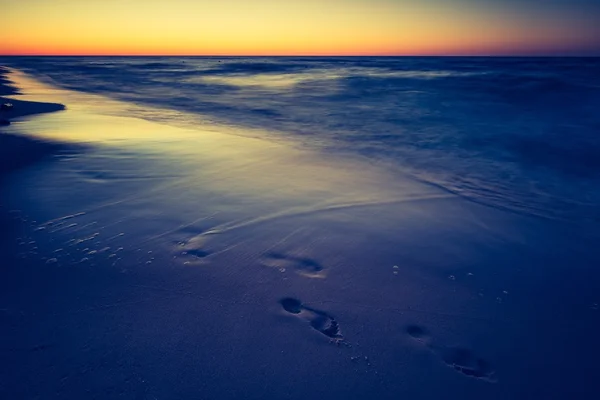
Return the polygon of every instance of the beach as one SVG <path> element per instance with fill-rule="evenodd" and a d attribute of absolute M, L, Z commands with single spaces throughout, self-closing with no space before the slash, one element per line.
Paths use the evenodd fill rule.
<path fill-rule="evenodd" d="M 2 135 L 0 150 L 0 174 L 3 175 L 7 172 L 41 158 L 53 150 L 58 150 L 59 145 L 37 140 L 31 138 L 27 139 L 21 136 Z M 18 94 L 18 92 L 4 76 L 9 70 L 0 67 L 0 104 L 8 103 L 13 105 L 14 109 L 7 111 L 3 111 L 0 117 L 15 118 L 19 118 L 36 114 L 63 110 L 65 106 L 58 104 L 35 102 L 26 102 L 15 99 L 9 100 L 3 97 L 5 95 Z"/>
<path fill-rule="evenodd" d="M 599 231 L 594 224 L 595 212 L 576 220 L 566 213 L 524 212 L 527 201 L 486 202 L 404 172 L 388 160 L 303 144 L 307 137 L 277 136 L 276 126 L 224 124 L 216 112 L 203 120 L 188 109 L 162 107 L 100 92 L 61 87 L 12 67 L 0 70 L 13 86 L 2 86 L 1 101 L 14 103 L 10 126 L 0 127 L 0 198 L 2 209 L 0 288 L 0 398 L 12 399 L 142 398 L 147 399 L 307 399 L 414 399 L 591 399 L 600 394 L 596 364 L 600 353 L 600 270 Z"/>

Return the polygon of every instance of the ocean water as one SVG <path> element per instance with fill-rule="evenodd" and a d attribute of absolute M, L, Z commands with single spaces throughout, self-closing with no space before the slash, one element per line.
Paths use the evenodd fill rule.
<path fill-rule="evenodd" d="M 419 58 L 415 57 L 383 58 L 173 57 L 4 57 L 0 63 L 29 73 L 44 81 L 69 89 L 100 94 L 124 101 L 153 107 L 153 113 L 138 112 L 137 116 L 168 124 L 187 125 L 202 121 L 264 130 L 266 140 L 292 140 L 302 146 L 315 147 L 326 154 L 337 153 L 357 154 L 479 203 L 523 214 L 584 224 L 599 222 L 600 216 L 600 58 Z"/>

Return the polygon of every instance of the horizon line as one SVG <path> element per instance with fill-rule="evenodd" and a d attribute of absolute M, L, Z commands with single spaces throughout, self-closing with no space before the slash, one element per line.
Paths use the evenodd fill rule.
<path fill-rule="evenodd" d="M 437 57 L 451 57 L 474 58 L 478 57 L 485 58 L 586 58 L 600 58 L 600 53 L 588 54 L 564 54 L 559 53 L 555 54 L 397 54 L 399 55 L 387 54 L 290 54 L 286 55 L 276 54 L 267 54 L 263 55 L 257 54 L 250 55 L 246 54 L 0 54 L 0 57 L 195 57 L 199 58 L 204 57 L 208 58 L 261 57 L 278 57 L 282 58 L 291 57 L 309 57 L 313 58 L 324 57 L 340 58 L 347 57 L 359 58 L 357 57 L 370 58 L 378 57 L 383 58 L 416 57 L 430 58 Z"/>

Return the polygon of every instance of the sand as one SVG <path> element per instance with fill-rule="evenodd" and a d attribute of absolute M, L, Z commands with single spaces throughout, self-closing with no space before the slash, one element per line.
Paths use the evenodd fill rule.
<path fill-rule="evenodd" d="M 36 161 L 53 152 L 57 151 L 62 147 L 57 143 L 52 143 L 29 137 L 2 134 L 0 137 L 0 177 L 8 172 Z M 8 69 L 0 67 L 0 104 L 9 103 L 13 105 L 13 109 L 0 111 L 0 119 L 7 121 L 14 119 L 18 119 L 26 116 L 55 111 L 64 110 L 64 105 L 58 104 L 41 102 L 23 101 L 14 98 L 9 99 L 2 96 L 18 94 L 18 90 L 4 77 Z M 0 134 L 2 131 L 2 127 L 0 127 Z"/>
<path fill-rule="evenodd" d="M 50 87 L 14 70 L 10 76 L 24 92 L 23 101 L 65 103 L 66 111 L 16 118 L 1 137 L 33 135 L 39 140 L 81 145 L 78 149 L 60 153 L 4 176 L 0 200 L 9 213 L 3 224 L 0 300 L 1 339 L 0 398 L 289 399 L 323 398 L 338 399 L 541 399 L 593 398 L 600 393 L 596 365 L 600 352 L 598 231 L 584 231 L 574 224 L 515 214 L 470 202 L 438 188 L 410 179 L 394 169 L 353 156 L 325 154 L 290 143 L 269 141 L 269 132 L 238 136 L 235 128 L 208 124 L 194 128 L 168 126 L 126 116 L 137 111 L 134 105 Z M 18 107 L 35 106 L 11 100 Z"/>

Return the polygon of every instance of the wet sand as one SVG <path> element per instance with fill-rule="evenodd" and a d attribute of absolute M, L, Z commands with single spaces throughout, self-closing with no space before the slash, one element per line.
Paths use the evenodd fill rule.
<path fill-rule="evenodd" d="M 51 143 L 47 141 L 43 141 L 32 137 L 9 135 L 2 132 L 3 127 L 0 126 L 0 180 L 4 174 L 19 168 L 25 166 L 42 158 L 51 153 L 58 151 L 61 146 L 57 143 Z M 0 104 L 10 103 L 13 107 L 11 110 L 0 110 L 0 119 L 9 121 L 31 115 L 64 110 L 65 107 L 61 104 L 41 102 L 24 101 L 13 98 L 9 99 L 3 96 L 19 94 L 17 88 L 13 86 L 6 76 L 9 70 L 0 66 Z"/>
<path fill-rule="evenodd" d="M 288 143 L 270 141 L 269 131 L 243 136 L 235 128 L 222 126 L 173 127 L 126 116 L 141 112 L 135 105 L 49 87 L 15 71 L 11 76 L 27 94 L 24 100 L 62 102 L 69 107 L 63 112 L 16 119 L 6 134 L 34 133 L 37 138 L 86 145 L 85 150 L 59 154 L 52 162 L 32 165 L 7 176 L 1 200 L 10 210 L 12 230 L 5 235 L 0 285 L 0 318 L 5 329 L 1 341 L 0 397 L 5 398 L 266 398 L 281 399 L 332 398 L 355 399 L 440 398 L 473 399 L 586 398 L 600 391 L 594 371 L 600 351 L 596 338 L 600 332 L 598 233 L 562 222 L 519 215 L 475 204 L 432 186 L 409 179 L 394 169 L 356 157 L 321 153 Z"/>

